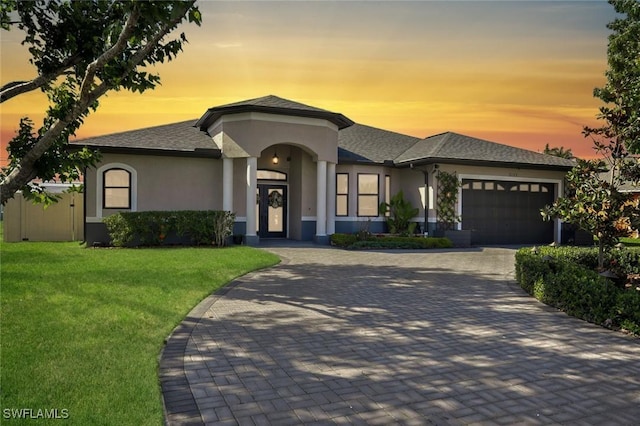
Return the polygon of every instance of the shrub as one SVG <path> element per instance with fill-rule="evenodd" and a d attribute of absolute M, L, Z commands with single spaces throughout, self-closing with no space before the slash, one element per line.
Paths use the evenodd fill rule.
<path fill-rule="evenodd" d="M 104 219 L 113 246 L 142 245 L 152 246 L 166 243 L 167 236 L 171 234 L 187 238 L 194 245 L 213 244 L 219 246 L 224 246 L 227 238 L 231 235 L 235 217 L 233 213 L 222 211 L 156 211 L 134 212 L 121 212 L 110 216 Z"/>
<path fill-rule="evenodd" d="M 358 239 L 356 235 L 348 234 L 332 234 L 331 239 L 331 244 L 342 248 L 357 249 L 421 249 L 444 248 L 450 248 L 453 246 L 450 240 L 446 238 L 437 238 L 386 236 L 379 237 L 375 236 L 371 236 L 364 240 Z"/>
<path fill-rule="evenodd" d="M 593 269 L 593 265 L 597 265 L 597 251 L 592 249 L 574 248 L 553 248 L 543 247 L 534 252 L 527 248 L 519 250 L 516 254 L 516 278 L 523 289 L 544 303 L 558 308 L 571 315 L 600 325 L 611 322 L 611 326 L 620 327 L 640 336 L 640 292 L 634 290 L 626 291 L 619 288 L 611 281 L 602 277 Z M 619 264 L 631 262 L 623 268 L 627 270 L 637 267 L 638 252 L 613 251 L 611 255 Z"/>
<path fill-rule="evenodd" d="M 388 214 L 386 221 L 390 233 L 397 233 L 403 236 L 413 235 L 417 224 L 411 221 L 419 212 L 419 208 L 414 208 L 410 202 L 404 199 L 403 191 L 400 191 L 391 198 L 389 203 L 383 202 L 379 205 L 379 211 L 380 215 L 384 216 Z"/>
<path fill-rule="evenodd" d="M 330 241 L 332 245 L 345 248 L 350 246 L 355 243 L 358 239 L 357 235 L 351 234 L 331 234 Z"/>

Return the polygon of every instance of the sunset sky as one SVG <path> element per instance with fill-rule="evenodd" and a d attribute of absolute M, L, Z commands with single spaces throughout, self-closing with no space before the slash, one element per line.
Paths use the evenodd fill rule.
<path fill-rule="evenodd" d="M 199 1 L 203 22 L 201 27 L 185 24 L 180 28 L 190 41 L 175 61 L 156 67 L 162 78 L 162 86 L 143 95 L 124 92 L 110 93 L 78 132 L 78 138 L 198 118 L 210 107 L 271 94 L 344 114 L 356 122 L 420 137 L 452 131 L 541 152 L 545 145 L 570 147 L 576 156 L 593 156 L 590 142 L 581 135 L 582 125 L 594 125 L 600 102 L 592 96 L 593 88 L 605 84 L 607 30 L 605 25 L 616 17 L 612 7 L 604 1 L 411 1 L 237 2 Z M 24 35 L 17 30 L 1 33 L 1 83 L 35 77 L 35 70 L 28 62 L 28 52 L 20 43 Z M 20 117 L 26 115 L 40 121 L 47 104 L 42 93 L 34 93 L 9 100 L 0 106 L 3 147 L 14 134 Z"/>

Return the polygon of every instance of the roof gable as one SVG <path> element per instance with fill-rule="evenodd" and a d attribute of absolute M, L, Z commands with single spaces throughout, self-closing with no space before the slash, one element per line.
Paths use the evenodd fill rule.
<path fill-rule="evenodd" d="M 419 141 L 396 158 L 394 162 L 398 164 L 419 162 L 427 160 L 436 161 L 489 163 L 503 163 L 530 166 L 546 166 L 566 168 L 571 168 L 575 163 L 571 160 L 532 151 L 451 132 L 448 132 L 428 137 Z"/>

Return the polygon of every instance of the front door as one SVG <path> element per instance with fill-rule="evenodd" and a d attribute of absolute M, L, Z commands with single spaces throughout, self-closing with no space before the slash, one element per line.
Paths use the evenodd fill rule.
<path fill-rule="evenodd" d="M 287 234 L 287 186 L 274 184 L 258 184 L 258 236 L 262 238 L 286 238 Z"/>

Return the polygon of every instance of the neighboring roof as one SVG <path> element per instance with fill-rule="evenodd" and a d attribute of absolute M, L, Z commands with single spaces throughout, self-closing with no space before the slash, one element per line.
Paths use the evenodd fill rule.
<path fill-rule="evenodd" d="M 70 141 L 71 145 L 92 147 L 107 152 L 119 151 L 128 152 L 140 150 L 171 153 L 177 153 L 199 155 L 213 157 L 220 157 L 220 152 L 209 135 L 195 127 L 195 119 L 182 122 L 128 131 L 78 140 Z"/>
<path fill-rule="evenodd" d="M 355 124 L 339 132 L 338 142 L 339 150 L 338 156 L 340 161 L 347 162 L 357 162 L 380 163 L 392 161 L 420 140 L 419 138 L 414 137 L 394 132 L 359 124 Z"/>
<path fill-rule="evenodd" d="M 474 163 L 474 164 L 489 163 L 513 164 L 517 166 L 546 167 L 569 169 L 575 165 L 574 161 L 562 158 L 484 140 L 451 132 L 448 132 L 422 139 L 393 160 L 399 165 L 412 163 L 437 162 Z"/>
<path fill-rule="evenodd" d="M 353 121 L 341 114 L 303 104 L 278 97 L 273 95 L 267 96 L 219 106 L 210 108 L 207 111 L 195 124 L 201 129 L 205 130 L 218 119 L 223 116 L 229 114 L 234 114 L 246 112 L 260 112 L 279 115 L 284 115 L 317 118 L 324 119 L 336 125 L 339 129 L 343 129 L 352 125 Z"/>

